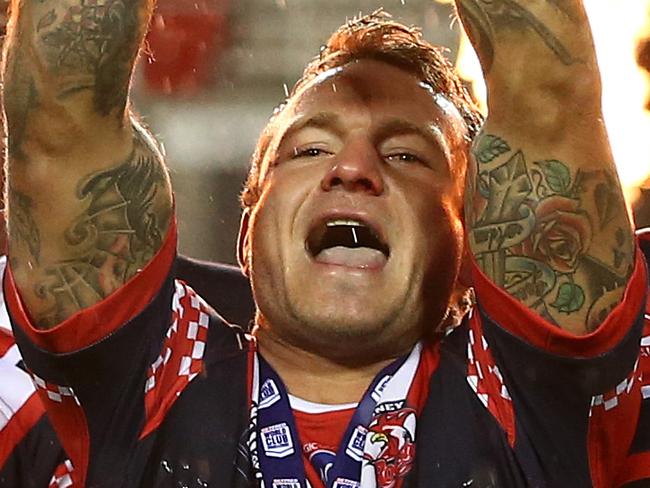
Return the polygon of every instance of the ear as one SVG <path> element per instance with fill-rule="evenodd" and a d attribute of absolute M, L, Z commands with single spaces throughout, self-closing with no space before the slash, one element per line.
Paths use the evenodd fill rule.
<path fill-rule="evenodd" d="M 250 242 L 249 237 L 250 209 L 245 208 L 241 216 L 237 247 L 237 257 L 240 268 L 245 276 L 250 277 L 249 272 L 249 248 Z"/>

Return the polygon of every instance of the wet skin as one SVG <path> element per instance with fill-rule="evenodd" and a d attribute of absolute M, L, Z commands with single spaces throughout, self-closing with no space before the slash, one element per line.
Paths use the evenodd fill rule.
<path fill-rule="evenodd" d="M 324 74 L 306 87 L 277 120 L 279 129 L 262 173 L 264 180 L 263 194 L 249 221 L 250 267 L 256 300 L 262 315 L 262 339 L 286 343 L 296 348 L 341 363 L 368 363 L 396 356 L 404 352 L 443 319 L 459 272 L 463 238 L 461 215 L 467 151 L 466 128 L 456 108 L 413 75 L 395 66 L 372 60 L 361 60 Z M 369 249 L 356 251 L 340 249 L 332 255 L 313 255 L 306 244 L 314 229 L 331 220 L 357 220 L 371 227 L 389 247 L 388 257 Z"/>

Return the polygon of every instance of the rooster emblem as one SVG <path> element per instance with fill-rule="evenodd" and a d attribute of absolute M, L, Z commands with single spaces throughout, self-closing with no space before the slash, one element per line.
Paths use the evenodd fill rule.
<path fill-rule="evenodd" d="M 415 455 L 415 442 L 416 412 L 408 407 L 396 411 L 383 413 L 376 417 L 370 424 L 367 435 L 369 440 L 364 453 L 364 460 L 374 468 L 377 488 L 393 488 L 399 479 L 405 477 L 411 469 Z"/>

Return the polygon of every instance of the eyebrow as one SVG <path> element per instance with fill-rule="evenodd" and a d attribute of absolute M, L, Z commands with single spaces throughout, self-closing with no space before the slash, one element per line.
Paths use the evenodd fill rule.
<path fill-rule="evenodd" d="M 320 112 L 310 117 L 299 117 L 292 122 L 282 136 L 280 141 L 280 145 L 282 142 L 298 132 L 307 128 L 312 128 L 328 130 L 340 136 L 344 132 L 343 129 L 340 115 L 333 112 Z"/>
<path fill-rule="evenodd" d="M 388 139 L 391 137 L 402 135 L 415 135 L 422 138 L 432 145 L 442 150 L 445 156 L 449 157 L 451 154 L 449 145 L 441 129 L 437 126 L 427 127 L 423 127 L 412 122 L 399 118 L 395 118 L 382 123 L 376 131 L 376 140 L 381 141 Z"/>

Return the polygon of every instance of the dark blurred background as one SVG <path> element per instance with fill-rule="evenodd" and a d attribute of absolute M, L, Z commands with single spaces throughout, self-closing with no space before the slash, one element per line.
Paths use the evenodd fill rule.
<path fill-rule="evenodd" d="M 298 77 L 307 61 L 313 57 L 332 31 L 348 18 L 383 7 L 398 20 L 422 26 L 426 39 L 448 47 L 449 60 L 456 60 L 460 39 L 459 25 L 452 22 L 453 7 L 447 0 L 205 0 L 159 0 L 148 41 L 148 46 L 139 66 L 134 86 L 135 105 L 143 118 L 164 145 L 175 186 L 181 252 L 193 257 L 235 263 L 235 241 L 240 213 L 238 199 L 256 139 L 275 106 L 283 100 L 287 91 Z M 650 225 L 650 184 L 636 203 L 638 225 Z M 637 59 L 650 70 L 650 42 L 641 38 L 637 44 Z M 650 154 L 644 156 L 650 174 Z M 0 6 L 6 7 L 8 1 L 0 0 Z M 105 3 L 116 0 L 98 0 Z"/>

